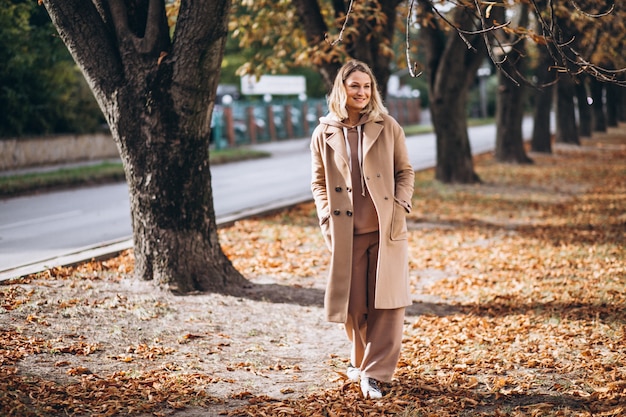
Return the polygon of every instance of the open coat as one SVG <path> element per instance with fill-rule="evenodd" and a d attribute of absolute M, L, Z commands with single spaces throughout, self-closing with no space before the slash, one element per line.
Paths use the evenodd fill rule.
<path fill-rule="evenodd" d="M 409 284 L 407 227 L 406 214 L 410 212 L 414 183 L 414 172 L 409 160 L 403 128 L 389 115 L 382 115 L 363 124 L 363 160 L 362 169 L 366 185 L 378 214 L 380 240 L 376 282 L 375 309 L 393 309 L 411 305 Z M 312 165 L 312 180 L 311 187 L 323 235 L 331 252 L 330 270 L 325 296 L 325 311 L 327 321 L 345 323 L 347 316 L 351 279 L 353 238 L 353 204 L 352 185 L 349 160 L 342 129 L 331 124 L 325 124 L 322 119 L 313 133 L 311 143 Z"/>

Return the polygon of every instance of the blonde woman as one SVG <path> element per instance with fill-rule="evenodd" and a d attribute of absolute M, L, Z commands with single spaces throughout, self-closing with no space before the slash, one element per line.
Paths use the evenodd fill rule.
<path fill-rule="evenodd" d="M 372 71 L 365 63 L 354 60 L 341 66 L 328 99 L 329 115 L 322 117 L 312 136 L 311 146 L 312 162 L 312 191 L 322 232 L 331 252 L 330 269 L 325 296 L 325 313 L 328 321 L 343 323 L 348 338 L 352 345 L 350 363 L 346 373 L 351 380 L 359 381 L 364 398 L 380 398 L 383 394 L 380 382 L 391 382 L 400 355 L 405 307 L 411 304 L 409 285 L 406 214 L 410 212 L 414 181 L 414 172 L 409 160 L 403 129 L 388 113 L 384 106 Z"/>

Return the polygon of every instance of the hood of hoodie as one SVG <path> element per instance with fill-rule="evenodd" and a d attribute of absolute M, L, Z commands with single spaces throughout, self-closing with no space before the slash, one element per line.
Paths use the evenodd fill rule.
<path fill-rule="evenodd" d="M 347 160 L 350 171 L 353 171 L 355 164 L 358 164 L 361 187 L 361 195 L 366 196 L 366 186 L 363 171 L 363 125 L 369 121 L 369 115 L 363 114 L 356 125 L 350 125 L 340 121 L 336 115 L 332 114 L 320 118 L 320 124 L 324 124 L 342 130 Z M 348 130 L 348 129 L 357 128 L 357 153 L 358 161 L 352 161 L 352 155 L 348 138 Z"/>
<path fill-rule="evenodd" d="M 369 116 L 365 114 L 361 115 L 360 119 L 356 125 L 350 125 L 345 123 L 338 119 L 337 115 L 331 114 L 319 119 L 320 124 L 324 124 L 342 129 L 345 128 L 349 129 L 367 123 L 369 120 Z"/>

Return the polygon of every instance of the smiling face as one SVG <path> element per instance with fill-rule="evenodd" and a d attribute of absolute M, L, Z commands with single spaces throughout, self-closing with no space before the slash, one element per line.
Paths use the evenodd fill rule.
<path fill-rule="evenodd" d="M 345 79 L 344 84 L 347 96 L 346 105 L 350 119 L 354 118 L 358 118 L 360 113 L 368 104 L 370 100 L 372 90 L 372 82 L 370 76 L 363 72 L 357 70 L 354 71 Z"/>

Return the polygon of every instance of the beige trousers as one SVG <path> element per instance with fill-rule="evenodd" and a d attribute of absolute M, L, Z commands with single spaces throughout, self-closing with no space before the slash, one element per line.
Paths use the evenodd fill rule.
<path fill-rule="evenodd" d="M 391 381 L 400 355 L 405 308 L 391 309 L 374 309 L 374 302 L 376 274 L 378 256 L 379 238 L 378 232 L 354 235 L 352 273 L 348 311 L 348 317 L 345 324 L 345 331 L 352 344 L 351 363 L 361 370 L 361 377 L 368 377 L 384 382 Z"/>

